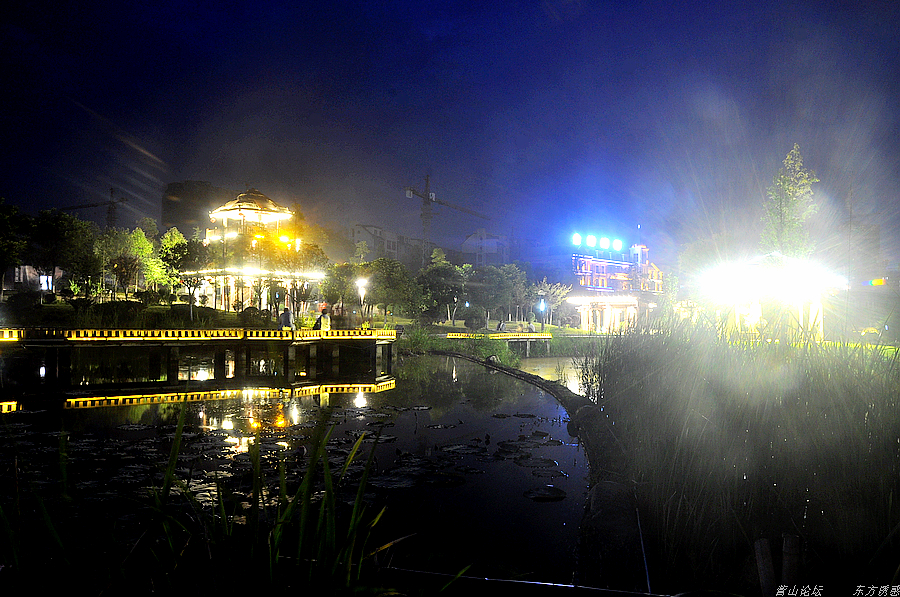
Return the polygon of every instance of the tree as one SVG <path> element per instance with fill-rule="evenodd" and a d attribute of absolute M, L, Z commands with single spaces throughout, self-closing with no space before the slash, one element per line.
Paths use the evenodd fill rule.
<path fill-rule="evenodd" d="M 525 273 L 516 264 L 506 264 L 500 267 L 500 271 L 502 275 L 500 291 L 508 310 L 510 317 L 515 310 L 517 320 L 519 320 L 519 309 L 525 301 L 526 295 L 527 278 Z"/>
<path fill-rule="evenodd" d="M 543 297 L 548 311 L 548 323 L 552 324 L 554 310 L 562 304 L 571 291 L 572 286 L 559 283 L 549 284 L 545 276 L 542 281 L 534 285 L 532 294 L 536 297 Z"/>
<path fill-rule="evenodd" d="M 349 296 L 353 296 L 358 292 L 355 281 L 358 277 L 358 266 L 350 263 L 340 263 L 331 265 L 326 272 L 325 278 L 322 283 L 321 291 L 326 301 L 333 305 L 339 303 L 343 306 L 344 299 Z"/>
<path fill-rule="evenodd" d="M 76 279 L 85 279 L 97 274 L 95 270 L 97 263 L 93 258 L 95 241 L 97 234 L 97 226 L 56 209 L 41 211 L 33 221 L 29 231 L 28 258 L 35 269 L 42 275 L 50 277 L 52 290 L 55 284 L 53 278 L 57 269 L 63 270 Z"/>
<path fill-rule="evenodd" d="M 815 212 L 817 207 L 813 200 L 812 185 L 818 181 L 814 173 L 804 168 L 798 143 L 787 155 L 782 166 L 774 177 L 772 186 L 767 189 L 767 199 L 764 205 L 765 213 L 763 218 L 764 226 L 760 243 L 762 250 L 767 253 L 775 252 L 792 257 L 806 257 L 812 252 L 813 248 L 804 225 L 805 220 Z"/>
<path fill-rule="evenodd" d="M 366 241 L 360 241 L 355 244 L 355 248 L 354 259 L 356 259 L 358 263 L 362 263 L 365 259 L 366 256 L 370 253 L 370 249 Z"/>
<path fill-rule="evenodd" d="M 181 282 L 188 290 L 190 309 L 190 316 L 193 321 L 193 306 L 195 293 L 205 278 L 199 271 L 207 267 L 210 258 L 208 248 L 202 241 L 196 238 L 185 240 L 183 235 L 175 228 L 171 228 L 161 239 L 160 259 L 172 272 L 176 272 Z"/>
<path fill-rule="evenodd" d="M 459 304 L 459 300 L 463 297 L 465 289 L 465 279 L 461 269 L 445 261 L 433 259 L 432 264 L 420 273 L 416 280 L 424 292 L 425 306 L 425 313 L 433 309 L 442 316 L 446 310 L 446 318 L 455 325 L 456 312 Z"/>
<path fill-rule="evenodd" d="M 363 266 L 362 276 L 368 276 L 366 299 L 366 303 L 375 305 L 382 304 L 384 308 L 384 319 L 387 323 L 388 306 L 407 306 L 414 295 L 413 290 L 414 283 L 406 267 L 398 261 L 390 258 L 379 258 Z"/>
<path fill-rule="evenodd" d="M 0 303 L 3 299 L 3 287 L 6 270 L 10 267 L 19 265 L 27 246 L 27 238 L 28 220 L 21 214 L 16 206 L 7 205 L 4 199 L 0 199 Z"/>
<path fill-rule="evenodd" d="M 484 313 L 485 322 L 490 322 L 490 312 L 495 309 L 503 307 L 507 302 L 502 294 L 498 281 L 502 279 L 502 274 L 496 266 L 490 266 L 474 269 L 466 284 L 466 292 L 472 305 L 480 307 Z"/>

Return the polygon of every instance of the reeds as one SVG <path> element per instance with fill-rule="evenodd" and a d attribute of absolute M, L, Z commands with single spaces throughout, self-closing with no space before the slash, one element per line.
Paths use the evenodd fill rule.
<path fill-rule="evenodd" d="M 18 490 L 12 507 L 0 508 L 0 580 L 5 588 L 35 587 L 35 580 L 46 580 L 47 569 L 60 584 L 74 583 L 85 594 L 183 592 L 196 590 L 305 589 L 321 594 L 360 593 L 374 587 L 373 576 L 366 573 L 366 563 L 387 544 L 373 549 L 369 544 L 373 528 L 379 521 L 383 512 L 368 513 L 364 492 L 372 454 L 360 478 L 352 479 L 348 472 L 366 438 L 359 437 L 335 475 L 326 449 L 331 433 L 326 422 L 331 414 L 324 410 L 308 450 L 301 480 L 294 480 L 281 454 L 277 466 L 277 495 L 272 495 L 262 466 L 258 440 L 250 445 L 249 494 L 235 492 L 218 482 L 215 506 L 200 503 L 190 489 L 190 473 L 178 468 L 187 407 L 182 405 L 167 462 L 148 501 L 136 502 L 125 533 L 122 519 L 69 500 L 53 498 L 48 508 L 38 488 L 23 486 Z M 64 439 L 60 443 L 61 492 L 65 497 L 67 472 Z M 350 489 L 355 495 L 347 504 L 342 496 Z"/>
<path fill-rule="evenodd" d="M 846 344 L 806 344 L 725 339 L 711 326 L 676 325 L 601 337 L 574 358 L 586 394 L 599 403 L 626 453 L 628 477 L 633 481 L 651 551 L 651 574 L 656 592 L 704 588 L 747 590 L 756 580 L 752 546 L 758 538 L 778 538 L 784 533 L 800 535 L 806 548 L 803 569 L 821 583 L 827 578 L 843 578 L 850 570 L 891 575 L 898 564 L 900 515 L 894 499 L 900 489 L 900 366 L 896 351 Z"/>

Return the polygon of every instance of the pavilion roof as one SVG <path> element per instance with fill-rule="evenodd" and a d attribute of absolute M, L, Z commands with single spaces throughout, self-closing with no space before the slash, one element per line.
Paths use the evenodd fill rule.
<path fill-rule="evenodd" d="M 265 224 L 290 218 L 293 214 L 290 210 L 279 205 L 256 189 L 251 189 L 209 213 L 211 218 L 221 218 L 227 223 L 228 219 L 244 221 L 254 221 Z"/>

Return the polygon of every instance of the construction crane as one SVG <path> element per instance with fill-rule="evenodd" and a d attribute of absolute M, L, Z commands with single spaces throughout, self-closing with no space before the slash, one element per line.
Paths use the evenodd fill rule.
<path fill-rule="evenodd" d="M 110 188 L 110 200 L 108 201 L 73 206 L 62 208 L 59 211 L 72 211 L 80 209 L 84 209 L 107 206 L 107 227 L 111 228 L 115 227 L 117 220 L 117 204 L 127 202 L 127 197 L 123 196 L 117 199 L 115 197 L 115 188 Z"/>
<path fill-rule="evenodd" d="M 426 174 L 424 191 L 420 191 L 412 187 L 406 187 L 406 194 L 407 198 L 418 197 L 422 199 L 422 212 L 421 217 L 423 225 L 423 246 L 422 267 L 424 268 L 428 262 L 428 246 L 430 235 L 431 223 L 433 216 L 433 204 L 439 204 L 489 221 L 491 218 L 474 210 L 439 200 L 435 197 L 435 193 L 430 190 L 429 176 Z"/>

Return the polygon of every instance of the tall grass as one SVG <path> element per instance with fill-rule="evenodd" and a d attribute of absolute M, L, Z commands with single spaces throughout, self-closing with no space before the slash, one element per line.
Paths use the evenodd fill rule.
<path fill-rule="evenodd" d="M 352 478 L 348 471 L 359 454 L 365 435 L 358 438 L 337 473 L 331 470 L 332 462 L 326 449 L 331 433 L 326 423 L 331 414 L 325 411 L 313 435 L 301 480 L 292 479 L 282 455 L 277 465 L 278 495 L 271 495 L 262 465 L 258 440 L 250 445 L 250 496 L 234 493 L 223 483 L 218 483 L 216 504 L 212 507 L 198 502 L 178 467 L 187 407 L 182 407 L 159 487 L 151 492 L 149 501 L 134 503 L 136 529 L 122 536 L 119 519 L 99 510 L 54 497 L 50 506 L 45 505 L 45 492 L 31 486 L 19 486 L 11 507 L 0 507 L 0 580 L 5 588 L 30 587 L 50 569 L 61 584 L 72 583 L 86 594 L 142 594 L 196 590 L 303 589 L 319 594 L 364 593 L 375 590 L 374 567 L 367 568 L 374 555 L 391 544 L 371 548 L 370 537 L 383 512 L 369 513 L 364 496 L 367 475 L 372 463 L 373 448 L 361 478 Z M 62 498 L 66 490 L 66 452 L 61 438 L 60 468 Z M 348 489 L 355 495 L 347 504 L 343 498 Z M 69 519 L 73 512 L 77 514 L 75 524 Z"/>
<path fill-rule="evenodd" d="M 725 340 L 711 327 L 684 325 L 601 337 L 574 358 L 587 394 L 601 405 L 625 453 L 626 477 L 633 482 L 651 551 L 651 571 L 656 592 L 713 587 L 747 591 L 757 580 L 752 544 L 760 537 L 779 541 L 783 533 L 801 536 L 805 548 L 803 568 L 818 584 L 858 571 L 890 580 L 900 560 L 898 496 L 900 492 L 900 365 L 896 352 L 847 344 L 795 344 Z"/>

